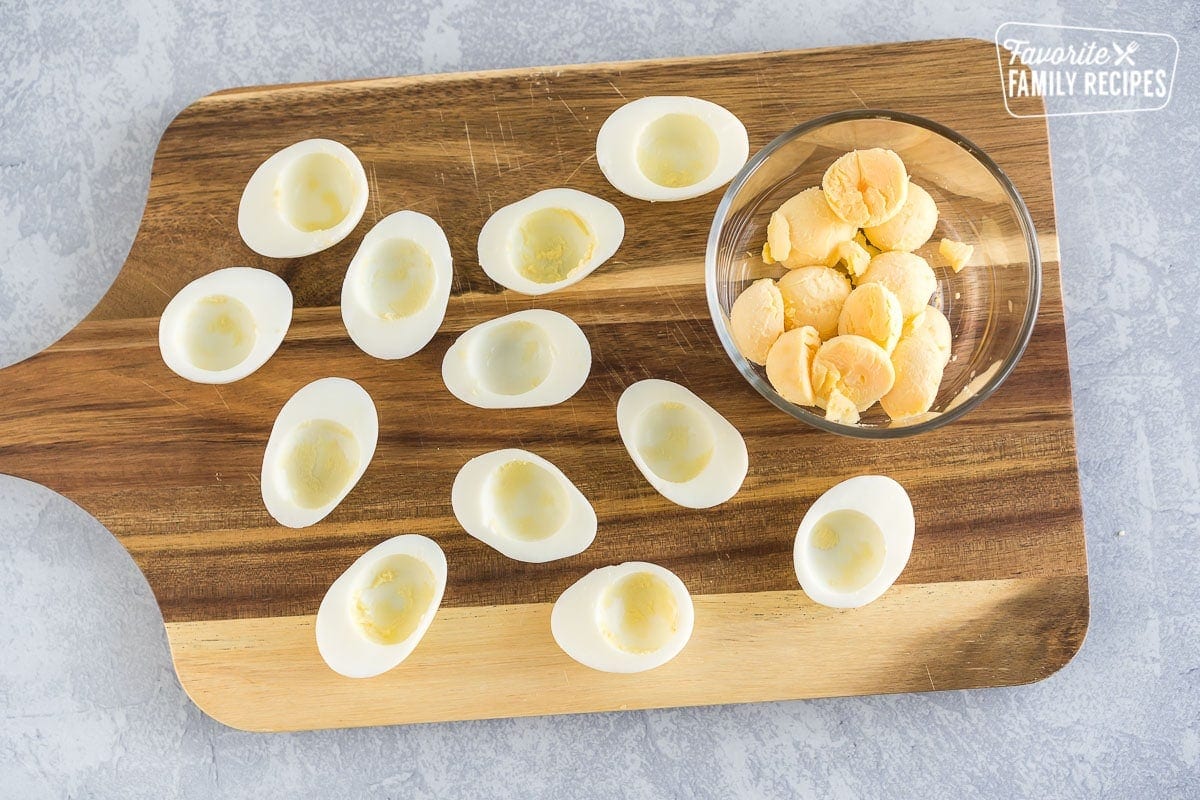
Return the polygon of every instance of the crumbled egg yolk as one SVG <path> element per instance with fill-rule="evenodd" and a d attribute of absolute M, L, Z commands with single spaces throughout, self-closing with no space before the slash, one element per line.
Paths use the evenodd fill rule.
<path fill-rule="evenodd" d="M 974 246 L 944 238 L 939 243 L 939 252 L 954 272 L 958 273 L 966 266 L 974 251 Z"/>
<path fill-rule="evenodd" d="M 354 595 L 353 613 L 360 632 L 370 640 L 383 645 L 398 644 L 408 639 L 418 627 L 422 618 L 432 603 L 436 588 L 436 581 L 432 572 L 424 562 L 410 555 L 400 554 L 386 557 L 372 567 L 367 578 Z"/>
<path fill-rule="evenodd" d="M 569 501 L 566 493 L 554 475 L 538 464 L 515 459 L 500 466 L 491 478 L 489 489 L 492 504 L 493 528 L 504 535 L 523 541 L 539 541 L 550 537 L 561 529 L 569 514 Z"/>
<path fill-rule="evenodd" d="M 282 460 L 285 484 L 297 505 L 307 509 L 321 508 L 334 501 L 352 479 L 359 466 L 359 445 L 352 432 L 340 423 L 325 419 L 314 419 L 303 423 L 291 434 L 288 448 Z"/>
<path fill-rule="evenodd" d="M 838 334 L 852 334 L 862 336 L 869 339 L 889 353 L 893 351 L 901 335 L 904 321 L 899 301 L 892 291 L 881 283 L 865 283 L 855 288 L 846 299 L 840 313 L 837 330 Z"/>
<path fill-rule="evenodd" d="M 554 358 L 553 346 L 545 330 L 535 323 L 523 320 L 514 320 L 491 329 L 479 344 L 483 350 L 472 362 L 481 385 L 497 394 L 513 396 L 526 393 L 540 385 L 548 376 L 553 366 Z"/>
<path fill-rule="evenodd" d="M 640 456 L 654 473 L 665 480 L 680 483 L 692 480 L 706 468 L 711 460 L 715 446 L 715 437 L 710 424 L 698 410 L 678 402 L 663 402 L 645 409 L 637 424 L 637 449 Z"/>
<path fill-rule="evenodd" d="M 563 208 L 544 208 L 526 215 L 518 227 L 517 271 L 526 278 L 536 283 L 545 284 L 560 282 L 591 259 L 597 243 L 595 235 L 577 214 Z"/>
<path fill-rule="evenodd" d="M 276 194 L 281 213 L 288 223 L 301 232 L 313 232 L 331 229 L 343 221 L 349 213 L 355 194 L 355 182 L 349 169 L 340 159 L 327 153 L 311 153 L 298 160 L 283 173 Z"/>
<path fill-rule="evenodd" d="M 231 368 L 242 362 L 249 354 L 256 340 L 256 326 L 253 316 L 247 306 L 237 299 L 223 295 L 215 295 L 199 300 L 189 314 L 183 332 L 185 349 L 189 360 L 199 368 L 212 371 L 219 371 Z"/>
<path fill-rule="evenodd" d="M 811 365 L 821 341 L 816 329 L 810 326 L 803 326 L 783 333 L 771 347 L 765 364 L 769 382 L 785 400 L 800 405 L 814 405 L 815 399 L 811 379 Z"/>
<path fill-rule="evenodd" d="M 678 629 L 679 610 L 677 601 L 669 585 L 653 573 L 639 572 L 625 577 L 606 589 L 599 602 L 600 627 L 606 640 L 616 649 L 636 654 L 653 652 L 663 647 Z"/>
<path fill-rule="evenodd" d="M 836 249 L 839 244 L 853 237 L 856 229 L 833 212 L 819 186 L 798 193 L 785 202 L 770 217 L 767 230 L 767 242 L 763 254 L 765 263 L 781 262 L 790 269 L 814 265 L 834 266 L 838 259 Z"/>
<path fill-rule="evenodd" d="M 716 167 L 720 150 L 720 142 L 712 128 L 696 115 L 671 112 L 649 124 L 639 138 L 637 148 L 637 164 L 641 172 L 654 183 L 669 188 L 680 188 L 694 185 L 705 179 Z"/>
<path fill-rule="evenodd" d="M 872 518 L 855 509 L 839 509 L 823 516 L 813 527 L 809 540 L 809 556 L 817 574 L 828 587 L 840 592 L 852 592 L 863 588 L 877 576 L 882 568 L 886 548 L 882 531 Z"/>
<path fill-rule="evenodd" d="M 840 264 L 844 267 L 852 280 L 857 280 L 867 268 L 872 257 L 872 253 L 857 240 L 853 239 L 839 244 L 835 251 Z"/>
<path fill-rule="evenodd" d="M 434 288 L 434 267 L 428 252 L 418 243 L 409 239 L 394 238 L 381 243 L 372 254 L 366 297 L 368 307 L 381 319 L 394 320 L 411 316 L 427 305 Z"/>
<path fill-rule="evenodd" d="M 813 359 L 812 378 L 816 398 L 831 400 L 835 390 L 853 405 L 859 413 L 866 410 L 891 389 L 895 378 L 894 368 L 887 352 L 873 341 L 861 336 L 848 334 L 837 336 L 823 343 Z"/>

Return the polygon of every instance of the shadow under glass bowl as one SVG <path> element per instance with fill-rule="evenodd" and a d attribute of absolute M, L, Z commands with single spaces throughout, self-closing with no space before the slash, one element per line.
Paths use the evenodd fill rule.
<path fill-rule="evenodd" d="M 1041 285 L 1041 263 L 1035 231 L 1025 203 L 1006 175 L 981 149 L 953 131 L 928 119 L 898 112 L 865 109 L 835 113 L 807 122 L 778 137 L 750 159 L 730 184 L 719 205 L 709 235 L 706 254 L 706 291 L 711 316 L 725 351 L 754 388 L 780 410 L 819 429 L 859 438 L 888 439 L 913 435 L 951 423 L 982 402 L 1010 375 L 1030 339 L 1037 314 Z M 769 217 L 783 202 L 804 189 L 820 185 L 825 169 L 838 157 L 853 149 L 888 148 L 901 156 L 913 181 L 928 191 L 938 206 L 939 220 L 931 240 L 915 252 L 928 260 L 939 282 L 931 303 L 946 315 L 952 331 L 952 354 L 930 414 L 894 423 L 877 403 L 854 425 L 826 421 L 820 409 L 798 406 L 782 398 L 768 382 L 764 369 L 741 356 L 729 333 L 729 310 L 740 292 L 757 278 L 780 276 L 787 271 L 781 264 L 767 265 L 760 259 Z M 936 251 L 942 237 L 975 245 L 971 263 L 955 274 Z"/>

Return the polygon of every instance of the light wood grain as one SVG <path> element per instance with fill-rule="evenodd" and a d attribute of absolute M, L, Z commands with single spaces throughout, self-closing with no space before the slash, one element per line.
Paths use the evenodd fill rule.
<path fill-rule="evenodd" d="M 956 424 L 914 439 L 869 443 L 822 434 L 775 411 L 741 378 L 718 344 L 704 298 L 702 255 L 719 193 L 671 205 L 638 202 L 615 193 L 597 169 L 592 152 L 598 126 L 624 100 L 650 94 L 695 93 L 729 107 L 746 122 L 754 150 L 798 122 L 825 113 L 866 104 L 929 116 L 976 141 L 1007 171 L 1029 205 L 1042 242 L 1056 243 L 1045 122 L 1005 114 L 990 42 L 955 41 L 238 90 L 203 98 L 183 111 L 165 132 L 155 158 L 145 216 L 124 268 L 111 290 L 85 322 L 45 352 L 0 373 L 0 470 L 45 484 L 82 505 L 114 533 L 147 576 L 167 622 L 181 680 L 204 709 L 245 728 L 307 727 L 932 688 L 919 679 L 928 666 L 938 688 L 1016 683 L 1043 677 L 1066 661 L 1087 629 L 1086 569 L 1056 250 L 1046 246 L 1041 310 L 1033 339 L 1017 370 L 990 400 Z M 549 690 L 565 663 L 539 644 L 531 661 L 501 642 L 510 624 L 529 631 L 560 591 L 594 566 L 647 558 L 678 572 L 703 607 L 732 609 L 699 630 L 680 665 L 628 684 L 593 675 L 576 699 Z M 329 700 L 315 696 L 306 711 L 291 709 L 293 689 L 324 694 L 336 677 L 315 660 L 307 625 L 329 583 L 366 548 L 401 531 L 436 537 L 451 562 L 444 609 L 414 662 L 381 682 L 339 683 Z M 865 472 L 885 472 L 905 484 L 915 504 L 918 534 L 911 562 L 885 604 L 854 617 L 797 606 L 791 538 L 805 508 L 831 484 Z M 373 220 L 404 207 L 432 214 L 445 227 L 457 263 L 446 322 L 428 348 L 403 362 L 380 362 L 357 351 L 345 334 L 336 305 L 345 267 Z M 273 416 L 297 387 L 326 374 L 357 379 L 380 409 L 381 435 L 374 461 L 347 500 L 322 523 L 298 532 L 276 526 L 262 507 L 257 478 Z M 517 565 L 465 535 L 452 517 L 448 492 L 456 470 L 473 455 L 509 445 L 530 448 L 558 464 L 596 506 L 601 532 L 588 552 L 550 565 Z M 222 388 L 188 383 L 168 371 L 157 354 L 157 318 L 172 294 L 200 274 L 235 263 L 270 269 L 287 279 L 298 302 L 293 325 L 276 356 L 253 376 Z M 280 261 L 253 255 L 236 235 L 236 209 L 243 184 L 260 161 L 282 146 L 314 135 L 342 140 L 363 158 L 373 191 L 365 219 L 343 243 L 310 258 Z M 740 495 L 713 511 L 674 507 L 647 485 L 628 458 L 616 432 L 614 402 L 626 385 L 649 376 L 682 381 L 743 431 L 751 468 Z M 490 317 L 528 307 L 549 307 L 576 318 L 594 347 L 593 373 L 581 392 L 559 407 L 502 412 L 476 410 L 452 398 L 440 383 L 440 358 L 459 332 Z M 552 185 L 570 185 L 613 201 L 626 217 L 627 237 L 616 257 L 582 283 L 535 301 L 499 289 L 474 262 L 475 237 L 492 209 Z M 781 680 L 800 641 L 834 648 L 840 661 L 820 676 Z M 884 656 L 853 619 L 921 632 Z M 421 664 L 459 664 L 472 630 L 495 648 L 469 650 L 483 660 L 460 681 Z M 377 686 L 396 681 L 416 695 L 450 694 L 422 708 L 379 702 Z M 486 687 L 507 682 L 512 699 L 490 706 Z M 763 602 L 772 626 L 738 625 Z M 997 598 L 983 614 L 974 594 Z"/>

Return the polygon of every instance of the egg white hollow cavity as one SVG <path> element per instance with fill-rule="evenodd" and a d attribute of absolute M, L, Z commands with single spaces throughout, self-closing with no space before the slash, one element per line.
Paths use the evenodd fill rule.
<path fill-rule="evenodd" d="M 295 258 L 313 254 L 339 243 L 357 226 L 365 210 L 369 192 L 366 174 L 357 156 L 344 145 L 328 139 L 308 139 L 284 148 L 271 156 L 255 170 L 243 191 L 238 212 L 238 229 L 245 244 L 260 255 L 275 258 Z"/>
<path fill-rule="evenodd" d="M 487 453 L 471 459 L 459 470 L 452 487 L 452 505 L 456 518 L 468 534 L 513 560 L 531 563 L 542 563 L 578 554 L 590 546 L 596 536 L 597 518 L 590 502 L 556 465 L 532 452 L 511 448 Z"/>
<path fill-rule="evenodd" d="M 848 479 L 829 489 L 810 507 L 799 526 L 794 545 L 794 564 L 797 577 L 803 590 L 814 602 L 836 608 L 856 608 L 876 600 L 895 582 L 905 567 L 911 554 L 915 528 L 913 508 L 907 493 L 899 483 L 885 476 L 868 475 Z"/>
<path fill-rule="evenodd" d="M 509 289 L 527 295 L 542 295 L 577 283 L 610 258 L 619 248 L 624 236 L 624 220 L 617 208 L 603 199 L 570 188 L 556 188 L 541 191 L 497 210 L 484 225 L 478 238 L 478 258 L 481 267 L 492 280 Z"/>
<path fill-rule="evenodd" d="M 530 309 L 487 321 L 465 331 L 446 352 L 442 366 L 443 381 L 450 392 L 465 403 L 482 408 L 520 408 L 555 405 L 569 399 L 584 385 L 590 371 L 592 356 L 587 337 L 574 321 L 560 313 L 543 309 Z"/>
<path fill-rule="evenodd" d="M 703 195 L 729 182 L 745 163 L 749 154 L 748 134 L 742 122 L 724 107 L 703 99 L 685 96 L 651 96 L 632 101 L 613 112 L 603 124 L 597 136 L 596 153 L 598 166 L 615 189 L 634 198 L 650 201 L 679 201 Z"/>
<path fill-rule="evenodd" d="M 275 520 L 286 527 L 299 528 L 314 524 L 329 514 L 354 487 L 365 471 L 374 453 L 378 436 L 378 416 L 371 398 L 363 388 L 351 380 L 340 378 L 323 378 L 304 386 L 285 403 L 275 420 L 264 455 L 261 477 L 262 497 L 267 510 Z"/>
<path fill-rule="evenodd" d="M 551 616 L 551 630 L 556 643 L 572 659 L 594 670 L 617 673 L 636 673 L 659 667 L 678 655 L 690 639 L 694 626 L 694 608 L 688 589 L 674 573 L 658 565 L 644 562 L 627 562 L 592 571 L 564 591 L 554 604 Z"/>
<path fill-rule="evenodd" d="M 294 299 L 286 283 L 277 276 L 264 270 L 244 267 L 231 267 L 212 272 L 189 283 L 170 300 L 159 319 L 159 347 L 164 363 L 179 376 L 197 383 L 224 384 L 239 380 L 251 374 L 268 361 L 281 343 L 290 325 Z"/>
<path fill-rule="evenodd" d="M 453 279 L 452 257 L 446 236 L 436 221 L 426 215 L 411 211 L 400 211 L 383 218 L 367 233 L 346 272 L 341 293 L 341 314 L 348 333 L 357 346 L 368 354 L 381 359 L 404 359 L 421 350 L 435 335 L 444 318 Z"/>
<path fill-rule="evenodd" d="M 429 627 L 442 601 L 447 579 L 447 564 L 443 551 L 432 539 L 417 534 L 407 534 L 391 538 L 370 549 L 356 560 L 330 585 L 319 607 L 315 628 L 318 649 L 325 663 L 337 673 L 350 678 L 373 677 L 394 668 L 412 653 Z"/>
<path fill-rule="evenodd" d="M 631 385 L 623 393 L 617 404 L 617 419 L 620 436 L 634 463 L 654 488 L 673 503 L 690 508 L 708 508 L 730 500 L 740 488 L 748 470 L 748 456 L 745 442 L 739 431 L 714 409 L 685 387 L 666 380 L 648 379 Z"/>

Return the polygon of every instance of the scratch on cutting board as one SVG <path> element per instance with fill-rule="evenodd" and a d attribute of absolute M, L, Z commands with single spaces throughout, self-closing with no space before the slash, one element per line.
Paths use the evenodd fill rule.
<path fill-rule="evenodd" d="M 373 161 L 369 162 L 371 174 L 373 210 L 374 219 L 377 223 L 380 218 L 380 213 L 379 192 L 377 174 L 375 165 Z"/>
<path fill-rule="evenodd" d="M 865 108 L 869 108 L 869 106 L 852 87 L 847 87 L 849 92 L 853 95 L 858 102 Z"/>
<path fill-rule="evenodd" d="M 494 138 L 489 130 L 487 133 L 493 151 L 494 163 L 497 170 L 498 177 L 503 177 L 503 172 L 499 158 L 499 154 Z"/>
<path fill-rule="evenodd" d="M 563 183 L 569 183 L 572 178 L 590 161 L 595 158 L 595 154 L 593 153 L 588 156 L 564 179 Z"/>
<path fill-rule="evenodd" d="M 153 386 L 145 380 L 139 379 L 137 380 L 148 388 L 179 406 L 186 411 L 190 411 L 186 405 L 172 397 L 165 392 Z"/>
<path fill-rule="evenodd" d="M 585 131 L 588 130 L 576 113 L 560 96 L 558 100 L 569 112 L 575 120 Z"/>
<path fill-rule="evenodd" d="M 464 126 L 468 148 L 472 171 L 474 184 L 477 192 L 479 191 L 479 183 L 475 159 L 469 129 L 469 124 L 464 121 Z"/>
<path fill-rule="evenodd" d="M 219 386 L 214 384 L 213 387 L 227 412 L 231 410 L 223 395 L 220 390 Z"/>
<path fill-rule="evenodd" d="M 622 99 L 627 101 L 626 97 L 623 93 L 612 80 L 608 80 L 609 84 L 614 90 Z"/>
<path fill-rule="evenodd" d="M 928 678 L 930 683 L 931 689 L 936 691 L 936 687 L 932 678 L 932 676 L 927 663 L 925 663 L 924 666 Z"/>
<path fill-rule="evenodd" d="M 148 278 L 146 278 L 146 282 L 150 284 L 154 288 L 160 292 L 165 296 L 172 299 L 172 296 Z"/>

